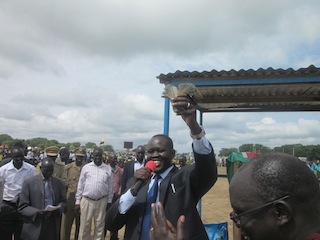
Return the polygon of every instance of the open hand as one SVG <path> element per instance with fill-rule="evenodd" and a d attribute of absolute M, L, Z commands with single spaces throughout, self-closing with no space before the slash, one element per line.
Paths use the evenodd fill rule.
<path fill-rule="evenodd" d="M 153 203 L 151 207 L 152 207 L 151 214 L 151 223 L 152 227 L 150 231 L 150 240 L 164 240 L 162 239 L 171 240 L 184 240 L 184 228 L 185 216 L 183 215 L 180 216 L 177 222 L 177 229 L 166 219 L 164 211 L 162 204 L 159 201 L 157 204 L 158 209 L 158 213 L 156 209 L 156 204 Z"/>

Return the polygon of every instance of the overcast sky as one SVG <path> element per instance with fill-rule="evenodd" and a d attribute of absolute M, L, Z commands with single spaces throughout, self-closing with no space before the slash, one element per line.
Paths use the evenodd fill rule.
<path fill-rule="evenodd" d="M 36 137 L 55 139 L 62 143 L 73 142 L 94 142 L 98 144 L 102 138 L 116 149 L 123 150 L 123 141 L 133 141 L 133 145 L 145 144 L 152 135 L 163 132 L 164 99 L 160 97 L 164 87 L 156 77 L 162 73 L 167 74 L 177 70 L 197 71 L 254 69 L 263 68 L 305 68 L 312 64 L 320 68 L 320 0 L 271 0 L 267 1 L 247 0 L 163 0 L 159 1 L 147 0 L 95 0 L 87 1 L 71 0 L 67 1 L 55 0 L 40 1 L 36 0 L 1 0 L 0 5 L 0 82 L 1 86 L 0 117 L 0 134 L 8 134 L 14 138 L 29 139 Z M 222 148 L 237 147 L 246 143 L 258 143 L 271 147 L 297 143 L 305 145 L 320 143 L 320 113 L 216 113 L 204 114 L 204 124 L 208 137 L 217 153 Z M 180 118 L 171 111 L 170 132 L 178 152 L 191 152 L 191 142 L 188 129 Z"/>

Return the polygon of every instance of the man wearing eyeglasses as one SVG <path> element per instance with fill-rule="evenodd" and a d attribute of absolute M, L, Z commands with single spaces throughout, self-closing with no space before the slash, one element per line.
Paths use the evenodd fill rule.
<path fill-rule="evenodd" d="M 246 239 L 255 240 L 265 240 L 304 239 L 320 239 L 320 190 L 318 180 L 305 164 L 297 158 L 288 154 L 280 153 L 268 153 L 250 160 L 247 164 L 240 168 L 231 181 L 229 190 L 231 204 L 234 211 L 230 214 L 230 218 L 234 221 L 237 227 L 241 228 L 241 232 Z"/>

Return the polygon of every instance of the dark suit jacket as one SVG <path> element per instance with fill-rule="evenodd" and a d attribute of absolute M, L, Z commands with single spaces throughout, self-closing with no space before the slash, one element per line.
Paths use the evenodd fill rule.
<path fill-rule="evenodd" d="M 44 209 L 44 188 L 42 176 L 41 174 L 36 175 L 36 176 L 26 179 L 23 185 L 20 197 L 19 207 L 19 211 L 24 219 L 23 227 L 21 235 L 21 239 L 26 240 L 33 240 L 38 239 L 41 229 L 42 224 L 42 220 L 38 215 L 37 217 L 37 212 Z M 60 214 L 54 215 L 54 217 L 56 224 L 56 239 L 59 239 L 61 214 L 66 210 L 66 190 L 65 185 L 62 180 L 52 176 L 51 181 L 53 194 L 54 198 L 53 205 L 61 205 Z"/>
<path fill-rule="evenodd" d="M 161 182 L 160 189 L 159 201 L 163 203 L 167 219 L 175 226 L 180 215 L 184 214 L 186 216 L 185 227 L 185 240 L 204 240 L 208 238 L 197 210 L 196 206 L 201 197 L 212 187 L 217 179 L 217 168 L 213 151 L 208 155 L 202 155 L 195 153 L 195 164 L 186 166 L 179 170 L 177 167 L 174 167 L 165 179 Z M 139 191 L 134 205 L 130 208 L 126 214 L 121 215 L 118 210 L 119 204 L 119 200 L 108 210 L 106 222 L 107 229 L 111 230 L 117 230 L 126 225 L 126 229 L 124 239 L 131 240 L 138 240 L 141 232 L 141 226 L 144 214 L 148 185 L 147 183 Z M 174 185 L 175 193 L 170 185 Z"/>
<path fill-rule="evenodd" d="M 134 175 L 134 166 L 135 160 L 131 160 L 131 161 L 126 163 L 124 166 L 123 175 L 122 173 L 121 182 L 121 193 L 124 193 L 126 189 L 126 185 L 129 179 L 131 179 Z"/>

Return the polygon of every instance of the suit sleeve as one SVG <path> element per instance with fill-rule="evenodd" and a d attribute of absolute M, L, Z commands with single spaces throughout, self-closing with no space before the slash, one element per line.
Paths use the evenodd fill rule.
<path fill-rule="evenodd" d="M 59 179 L 56 179 L 58 183 L 58 189 L 59 193 L 58 194 L 59 198 L 57 202 L 58 203 L 56 204 L 61 206 L 60 211 L 61 213 L 66 211 L 66 205 L 67 207 L 66 200 L 66 187 L 63 181 Z"/>
<path fill-rule="evenodd" d="M 37 216 L 37 214 L 40 209 L 34 208 L 36 207 L 31 206 L 31 195 L 30 197 L 31 191 L 31 186 L 33 185 L 31 181 L 26 180 L 23 184 L 21 194 L 20 192 L 20 197 L 18 210 L 27 222 L 28 221 L 34 222 Z"/>
<path fill-rule="evenodd" d="M 119 203 L 120 197 L 108 210 L 106 216 L 106 222 L 105 220 L 106 226 L 105 224 L 107 230 L 112 231 L 116 231 L 120 229 L 125 225 L 127 216 L 125 215 L 127 214 L 120 214 L 118 209 L 119 207 Z"/>
<path fill-rule="evenodd" d="M 190 176 L 191 185 L 194 193 L 195 193 L 196 197 L 200 199 L 214 184 L 217 180 L 217 167 L 213 149 L 210 143 L 212 150 L 209 154 L 202 154 L 196 153 L 194 150 L 195 163 L 195 167 L 193 171 Z"/>
<path fill-rule="evenodd" d="M 127 176 L 128 168 L 128 164 L 129 163 L 125 164 L 121 178 L 121 194 L 124 193 L 124 192 L 126 188 Z"/>

